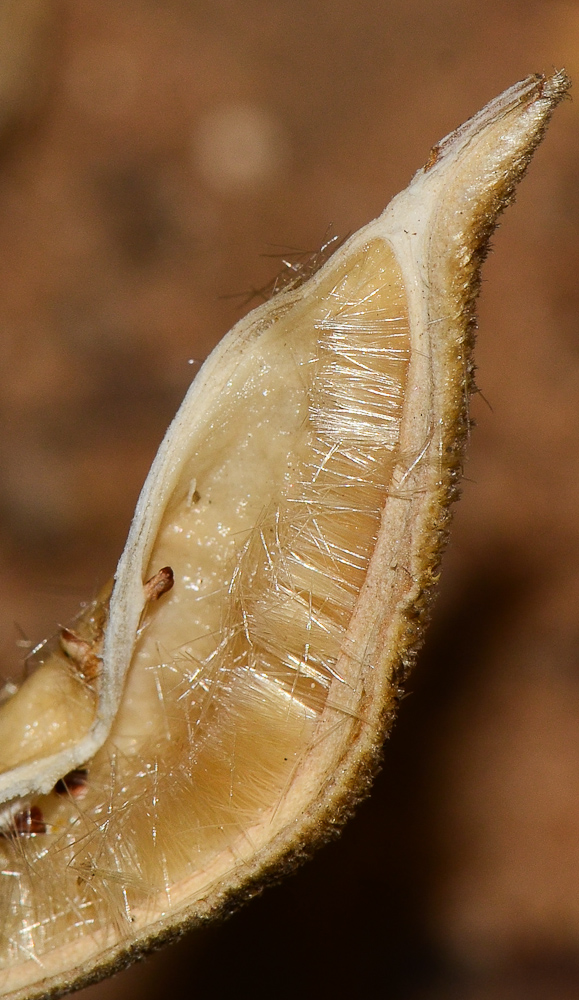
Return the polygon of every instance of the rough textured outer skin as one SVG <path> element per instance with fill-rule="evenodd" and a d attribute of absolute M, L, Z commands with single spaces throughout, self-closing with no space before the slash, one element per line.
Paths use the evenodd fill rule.
<path fill-rule="evenodd" d="M 82 976 L 77 969 L 69 979 L 49 982 L 34 990 L 20 990 L 9 995 L 16 1000 L 61 996 L 71 990 L 87 986 L 117 971 L 210 918 L 229 916 L 237 907 L 262 892 L 266 886 L 281 879 L 337 833 L 359 803 L 366 796 L 380 764 L 383 741 L 392 727 L 400 687 L 415 661 L 431 611 L 440 562 L 449 534 L 452 502 L 457 499 L 465 447 L 469 430 L 468 399 L 475 387 L 472 354 L 476 329 L 475 302 L 480 286 L 480 272 L 498 216 L 513 199 L 515 189 L 545 131 L 552 111 L 568 90 L 569 82 L 562 73 L 547 81 L 537 75 L 518 86 L 525 89 L 526 101 L 540 101 L 546 93 L 547 104 L 534 134 L 513 159 L 510 169 L 471 221 L 468 239 L 461 247 L 462 267 L 455 267 L 448 280 L 457 308 L 456 334 L 442 345 L 435 360 L 445 415 L 438 442 L 440 462 L 428 503 L 422 512 L 417 562 L 413 568 L 413 583 L 399 616 L 398 643 L 390 664 L 389 696 L 369 725 L 357 723 L 331 779 L 296 828 L 290 825 L 246 867 L 242 884 L 226 887 L 215 886 L 195 908 L 195 913 L 186 914 L 178 926 L 165 927 L 132 947 L 111 955 L 106 961 Z M 468 127 L 468 123 L 434 148 L 422 174 L 436 167 L 453 137 Z"/>

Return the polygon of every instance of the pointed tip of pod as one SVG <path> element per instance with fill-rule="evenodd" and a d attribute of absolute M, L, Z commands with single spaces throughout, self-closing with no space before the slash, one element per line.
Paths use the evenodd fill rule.
<path fill-rule="evenodd" d="M 550 113 L 562 99 L 569 94 L 572 82 L 564 69 L 557 71 L 548 77 L 542 74 L 536 74 L 528 78 L 530 84 L 534 82 L 536 90 L 536 99 L 546 101 L 550 107 Z"/>
<path fill-rule="evenodd" d="M 517 83 L 492 100 L 480 111 L 433 146 L 424 166 L 417 171 L 408 188 L 393 200 L 382 215 L 390 230 L 398 230 L 407 236 L 408 254 L 414 260 L 419 246 L 428 272 L 437 271 L 436 283 L 466 303 L 474 298 L 478 289 L 477 274 L 499 216 L 513 199 L 515 190 L 544 134 L 555 107 L 568 94 L 571 82 L 563 70 L 549 77 L 532 75 Z M 434 276 L 429 272 L 428 281 L 431 286 Z"/>
<path fill-rule="evenodd" d="M 487 253 L 490 238 L 504 209 L 513 201 L 516 187 L 525 173 L 535 150 L 543 138 L 553 111 L 569 90 L 571 82 L 563 70 L 549 77 L 532 75 L 512 86 L 433 147 L 424 166 L 417 172 L 408 188 L 391 203 L 384 214 L 389 226 L 400 234 L 400 253 L 410 260 L 422 259 L 423 294 L 428 300 L 428 323 L 436 325 L 439 341 L 468 339 L 474 324 L 474 304 L 479 288 L 480 267 Z"/>
<path fill-rule="evenodd" d="M 540 140 L 556 106 L 569 92 L 572 83 L 563 69 L 549 77 L 539 74 L 534 74 L 515 84 L 489 103 L 480 111 L 432 147 L 425 165 L 415 175 L 416 179 L 435 170 L 444 170 L 446 160 L 455 156 L 476 138 L 498 125 L 505 128 L 505 139 L 510 137 L 511 155 L 517 152 L 510 132 L 514 122 L 521 128 L 520 139 L 523 144 L 526 164 Z"/>

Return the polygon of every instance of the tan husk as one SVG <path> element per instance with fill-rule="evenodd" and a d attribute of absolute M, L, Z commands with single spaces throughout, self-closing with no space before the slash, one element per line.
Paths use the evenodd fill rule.
<path fill-rule="evenodd" d="M 168 433 L 142 492 L 111 599 L 99 678 L 89 680 L 101 729 L 81 728 L 77 747 L 67 747 L 56 771 L 52 742 L 28 769 L 18 797 L 14 774 L 1 776 L 9 810 L 41 808 L 48 830 L 28 839 L 9 831 L 4 838 L 11 865 L 22 855 L 49 898 L 21 918 L 44 965 L 41 974 L 23 959 L 5 965 L 3 996 L 27 997 L 74 988 L 104 975 L 184 928 L 254 894 L 334 832 L 369 786 L 404 678 L 420 644 L 446 537 L 468 426 L 467 402 L 472 386 L 473 306 L 488 238 L 569 82 L 559 73 L 548 81 L 534 76 L 513 87 L 431 151 L 428 163 L 379 218 L 355 235 L 301 288 L 283 292 L 237 325 L 205 364 Z M 59 798 L 50 790 L 56 779 L 85 763 L 89 771 L 86 799 Z M 149 605 L 143 583 L 170 564 L 176 586 Z M 67 872 L 50 883 L 58 844 Z M 85 932 L 67 924 L 66 909 L 82 916 Z M 7 952 L 21 953 L 15 924 Z M 36 938 L 39 913 L 52 928 Z M 0 727 L 10 739 L 9 701 Z M 14 698 L 27 699 L 25 684 Z"/>

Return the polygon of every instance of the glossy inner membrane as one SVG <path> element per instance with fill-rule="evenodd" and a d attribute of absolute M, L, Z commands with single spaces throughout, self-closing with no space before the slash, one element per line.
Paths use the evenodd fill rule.
<path fill-rule="evenodd" d="M 146 924 L 149 912 L 172 909 L 172 887 L 203 867 L 214 853 L 229 850 L 234 867 L 249 829 L 287 795 L 296 769 L 315 740 L 317 722 L 331 691 L 354 688 L 361 660 L 351 657 L 352 676 L 339 676 L 336 665 L 375 543 L 397 453 L 409 350 L 409 332 L 402 275 L 388 245 L 377 240 L 327 266 L 316 287 L 305 286 L 301 298 L 289 307 L 272 300 L 270 318 L 232 372 L 227 389 L 214 404 L 203 435 L 183 442 L 188 457 L 180 480 L 167 508 L 151 559 L 149 576 L 168 564 L 176 576 L 173 590 L 149 607 L 130 670 L 121 709 L 105 746 L 68 785 L 27 805 L 31 821 L 5 829 L 0 840 L 1 965 L 35 961 L 78 936 L 85 936 L 87 951 L 103 946 L 99 931 L 106 932 L 108 945 Z M 43 727 L 33 698 L 30 725 Z M 5 760 L 19 759 L 19 749 L 6 747 Z M 0 745 L 19 737 L 1 729 Z"/>

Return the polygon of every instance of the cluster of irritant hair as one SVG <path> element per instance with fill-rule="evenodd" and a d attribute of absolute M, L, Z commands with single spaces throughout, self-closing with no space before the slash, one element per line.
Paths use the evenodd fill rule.
<path fill-rule="evenodd" d="M 35 959 L 67 941 L 74 927 L 110 940 L 128 935 L 135 921 L 146 922 L 150 914 L 171 906 L 173 886 L 189 876 L 217 850 L 230 850 L 232 866 L 250 845 L 250 826 L 285 794 L 297 765 L 315 735 L 315 724 L 328 701 L 329 687 L 352 684 L 340 674 L 339 659 L 347 644 L 348 624 L 367 570 L 397 454 L 404 384 L 409 356 L 408 322 L 401 281 L 384 306 L 380 292 L 365 288 L 357 300 L 339 283 L 332 288 L 325 313 L 316 323 L 316 351 L 305 377 L 310 425 L 294 476 L 260 518 L 240 551 L 223 594 L 222 626 L 209 653 L 201 658 L 159 642 L 159 661 L 152 666 L 162 723 L 134 754 L 115 745 L 115 731 L 85 770 L 29 806 L 29 824 L 9 832 L 0 843 L 3 964 Z M 147 628 L 154 628 L 154 607 Z"/>

